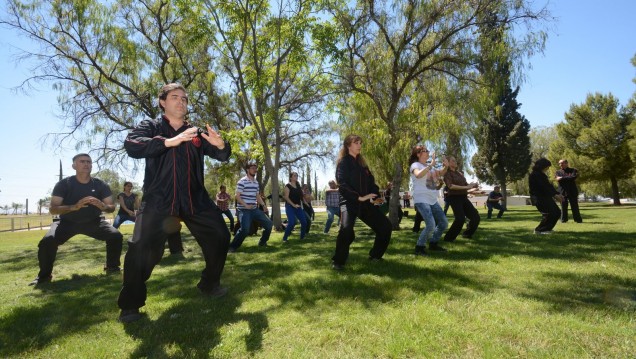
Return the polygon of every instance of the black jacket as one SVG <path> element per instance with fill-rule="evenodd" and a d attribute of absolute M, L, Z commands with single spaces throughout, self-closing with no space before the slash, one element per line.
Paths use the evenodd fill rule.
<path fill-rule="evenodd" d="M 339 186 L 338 190 L 341 196 L 341 204 L 346 204 L 349 210 L 356 209 L 359 205 L 358 198 L 371 193 L 379 194 L 379 188 L 375 183 L 374 177 L 367 167 L 362 167 L 355 158 L 350 155 L 346 155 L 338 164 L 336 170 L 336 179 Z"/>
<path fill-rule="evenodd" d="M 182 143 L 178 146 L 169 148 L 165 147 L 164 141 L 175 136 L 193 126 L 186 122 L 182 127 L 175 131 L 169 124 L 168 120 L 163 117 L 153 120 L 144 120 L 130 132 L 125 141 L 124 146 L 128 154 L 134 158 L 146 158 L 142 205 L 142 211 L 171 215 L 190 215 L 215 206 L 204 186 L 204 154 L 220 161 L 227 161 L 231 153 L 230 145 L 226 141 L 224 149 L 220 150 L 201 137 L 197 137 L 191 141 Z"/>
<path fill-rule="evenodd" d="M 529 188 L 531 196 L 540 197 L 552 197 L 558 193 L 554 187 L 550 182 L 547 175 L 542 171 L 535 170 L 530 173 L 529 178 Z"/>
<path fill-rule="evenodd" d="M 574 197 L 578 197 L 578 189 L 575 181 L 578 176 L 578 171 L 573 168 L 568 167 L 564 169 L 565 170 L 560 169 L 556 171 L 556 176 L 562 177 L 562 179 L 558 181 L 558 190 L 562 195 L 567 196 Z"/>

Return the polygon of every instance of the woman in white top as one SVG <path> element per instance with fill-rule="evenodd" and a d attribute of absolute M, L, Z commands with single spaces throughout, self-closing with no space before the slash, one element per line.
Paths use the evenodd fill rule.
<path fill-rule="evenodd" d="M 412 149 L 412 152 L 409 160 L 410 166 L 409 170 L 413 186 L 412 195 L 416 209 L 424 219 L 425 227 L 421 232 L 416 245 L 415 252 L 416 255 L 426 255 L 426 243 L 428 242 L 430 251 L 446 251 L 446 249 L 440 246 L 438 243 L 444 231 L 448 227 L 448 222 L 443 210 L 438 202 L 438 194 L 439 190 L 443 184 L 443 177 L 447 170 L 448 166 L 446 159 L 443 160 L 443 169 L 435 169 L 436 160 L 434 154 L 431 157 L 428 150 L 425 146 L 419 145 Z M 430 162 L 428 162 L 430 156 Z"/>

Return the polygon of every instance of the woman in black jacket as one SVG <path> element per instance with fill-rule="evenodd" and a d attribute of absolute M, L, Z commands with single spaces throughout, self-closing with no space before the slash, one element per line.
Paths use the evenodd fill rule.
<path fill-rule="evenodd" d="M 347 135 L 340 151 L 336 167 L 336 177 L 341 197 L 341 226 L 337 237 L 335 253 L 332 258 L 334 270 L 342 270 L 349 254 L 350 245 L 355 240 L 354 225 L 357 217 L 376 233 L 374 244 L 369 253 L 369 260 L 380 260 L 384 254 L 389 244 L 392 231 L 391 224 L 388 219 L 373 202 L 379 195 L 379 189 L 364 159 L 360 153 L 362 140 L 358 135 Z"/>
<path fill-rule="evenodd" d="M 551 162 L 545 158 L 540 158 L 535 163 L 529 176 L 529 186 L 531 198 L 533 202 L 543 217 L 540 223 L 534 230 L 534 234 L 550 234 L 560 217 L 561 212 L 554 200 L 561 201 L 562 197 L 550 182 L 545 172 L 551 166 Z"/>

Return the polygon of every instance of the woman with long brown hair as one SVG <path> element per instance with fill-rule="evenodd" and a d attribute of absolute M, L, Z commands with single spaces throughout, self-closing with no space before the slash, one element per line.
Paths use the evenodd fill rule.
<path fill-rule="evenodd" d="M 370 170 L 361 154 L 362 140 L 360 136 L 352 134 L 346 137 L 338 157 L 336 168 L 336 180 L 339 185 L 339 191 L 342 197 L 341 208 L 341 226 L 337 237 L 335 253 L 332 258 L 334 270 L 342 270 L 349 255 L 350 246 L 355 238 L 354 225 L 357 218 L 369 226 L 376 234 L 374 244 L 369 253 L 369 260 L 380 260 L 384 254 L 389 244 L 392 232 L 391 224 L 387 218 L 372 201 L 379 196 L 379 189 Z"/>

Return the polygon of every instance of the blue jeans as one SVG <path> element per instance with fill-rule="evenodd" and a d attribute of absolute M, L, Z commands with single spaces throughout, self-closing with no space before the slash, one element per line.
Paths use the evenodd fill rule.
<path fill-rule="evenodd" d="M 259 244 L 263 245 L 268 241 L 272 230 L 273 224 L 271 220 L 266 215 L 262 210 L 256 208 L 254 209 L 237 209 L 237 216 L 240 222 L 241 226 L 235 235 L 233 240 L 230 245 L 230 248 L 237 249 L 241 246 L 244 240 L 248 235 L 252 221 L 257 221 L 264 229 L 260 239 Z"/>
<path fill-rule="evenodd" d="M 126 214 L 118 214 L 115 218 L 113 223 L 113 227 L 117 229 L 126 221 L 127 221 L 135 222 L 135 217 L 130 216 Z"/>
<path fill-rule="evenodd" d="M 230 226 L 229 227 L 230 231 L 232 231 L 234 227 L 234 219 L 232 213 L 230 209 L 224 211 L 222 211 L 222 215 L 223 214 L 228 218 L 230 222 Z"/>
<path fill-rule="evenodd" d="M 492 215 L 493 209 L 498 209 L 499 211 L 497 218 L 501 218 L 505 210 L 502 205 L 498 202 L 487 202 L 486 204 L 488 209 L 487 214 L 487 218 L 490 219 Z"/>
<path fill-rule="evenodd" d="M 306 214 L 302 208 L 297 208 L 287 203 L 285 205 L 285 212 L 288 218 L 288 222 L 283 237 L 283 241 L 287 241 L 288 238 L 294 228 L 296 224 L 296 218 L 300 221 L 301 225 L 301 229 L 300 238 L 303 239 L 308 231 L 307 224 L 308 224 Z"/>
<path fill-rule="evenodd" d="M 334 216 L 336 216 L 337 215 L 340 219 L 340 208 L 338 207 L 328 207 L 326 208 L 328 217 L 327 221 L 325 225 L 324 233 L 330 232 L 329 231 L 331 226 L 334 220 Z"/>
<path fill-rule="evenodd" d="M 417 243 L 418 246 L 426 246 L 427 239 L 429 243 L 437 243 L 448 226 L 448 221 L 441 207 L 438 203 L 431 205 L 424 203 L 414 203 L 417 210 L 422 216 L 425 223 L 425 227 L 420 234 Z"/>

